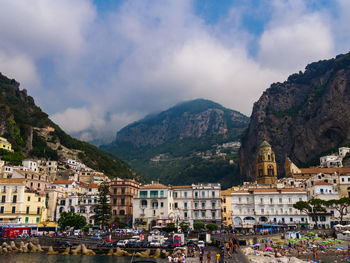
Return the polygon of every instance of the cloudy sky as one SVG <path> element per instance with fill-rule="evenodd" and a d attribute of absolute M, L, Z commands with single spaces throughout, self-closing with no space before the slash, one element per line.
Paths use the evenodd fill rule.
<path fill-rule="evenodd" d="M 37 104 L 68 132 L 86 140 L 105 138 L 112 141 L 118 129 L 150 113 L 163 110 L 181 101 L 198 98 L 210 99 L 250 116 L 253 103 L 272 82 L 283 81 L 292 73 L 303 70 L 308 63 L 333 57 L 338 54 L 348 52 L 350 48 L 350 0 L 289 0 L 254 1 L 228 0 L 94 0 L 31 0 L 29 5 L 28 0 L 0 0 L 0 72 L 19 81 L 35 99 Z"/>

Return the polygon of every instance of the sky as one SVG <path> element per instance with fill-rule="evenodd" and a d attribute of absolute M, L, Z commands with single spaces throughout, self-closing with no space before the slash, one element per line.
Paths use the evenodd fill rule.
<path fill-rule="evenodd" d="M 307 63 L 331 58 L 341 53 L 349 53 L 350 41 L 350 1 L 346 0 L 255 0 L 128 0 L 32 0 L 30 6 L 26 0 L 0 0 L 0 73 L 19 81 L 42 109 L 67 132 L 83 140 L 112 141 L 117 131 L 126 125 L 149 114 L 163 110 L 183 101 L 199 98 L 209 99 L 250 116 L 254 104 L 271 83 L 284 81 L 290 74 L 304 70 Z"/>

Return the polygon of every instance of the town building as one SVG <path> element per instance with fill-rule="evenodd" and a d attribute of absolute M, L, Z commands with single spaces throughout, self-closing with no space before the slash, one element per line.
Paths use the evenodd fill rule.
<path fill-rule="evenodd" d="M 24 178 L 20 178 L 0 179 L 0 194 L 1 198 L 0 209 L 0 224 L 19 224 L 34 225 L 47 220 L 46 213 L 46 201 L 45 196 L 39 195 L 33 192 L 26 190 L 26 182 Z"/>
<path fill-rule="evenodd" d="M 350 173 L 348 174 L 340 175 L 339 178 L 339 196 L 340 198 L 345 197 L 350 197 Z"/>
<path fill-rule="evenodd" d="M 339 155 L 342 159 L 343 158 L 347 155 L 346 154 L 350 152 L 350 148 L 348 147 L 341 147 L 338 149 Z"/>
<path fill-rule="evenodd" d="M 121 222 L 125 223 L 129 226 L 132 226 L 133 218 L 133 209 L 134 197 L 137 197 L 140 186 L 140 184 L 133 180 L 127 179 L 116 178 L 110 182 L 110 186 L 111 192 L 110 190 L 112 215 L 114 217 L 118 216 Z"/>
<path fill-rule="evenodd" d="M 0 149 L 6 150 L 9 151 L 13 151 L 12 148 L 12 146 L 10 142 L 8 142 L 6 138 L 2 137 L 0 137 Z"/>
<path fill-rule="evenodd" d="M 169 219 L 169 213 L 171 209 L 172 199 L 171 192 L 167 186 L 160 184 L 156 183 L 152 183 L 152 184 L 141 186 L 139 190 L 139 195 L 136 197 L 134 197 L 133 212 L 134 217 L 133 222 L 134 227 L 137 228 L 151 229 L 155 227 L 159 227 L 160 228 L 166 226 L 166 224 L 173 221 Z"/>
<path fill-rule="evenodd" d="M 232 191 L 232 226 L 237 229 L 242 230 L 247 230 L 252 229 L 259 230 L 264 228 L 272 230 L 277 228 L 294 229 L 298 226 L 306 225 L 308 222 L 308 216 L 293 207 L 294 204 L 299 201 L 307 201 L 307 192 L 304 190 L 293 188 L 288 189 L 288 188 L 257 188 L 255 189 Z"/>
<path fill-rule="evenodd" d="M 342 161 L 342 157 L 339 156 L 335 154 L 333 155 L 329 155 L 320 157 L 320 167 L 323 168 L 330 168 L 343 167 Z"/>
<path fill-rule="evenodd" d="M 234 190 L 230 189 L 226 189 L 228 190 L 222 190 L 221 193 L 221 199 L 222 213 L 222 219 L 223 225 L 227 226 L 228 227 L 232 227 L 232 199 L 231 195 Z"/>

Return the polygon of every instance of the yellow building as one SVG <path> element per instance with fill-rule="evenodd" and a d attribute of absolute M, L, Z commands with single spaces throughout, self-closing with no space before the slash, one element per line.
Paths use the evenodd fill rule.
<path fill-rule="evenodd" d="M 232 202 L 231 193 L 235 190 L 231 189 L 226 189 L 228 190 L 222 190 L 221 193 L 222 200 L 221 204 L 222 208 L 222 216 L 223 224 L 227 226 L 232 226 Z"/>
<path fill-rule="evenodd" d="M 29 224 L 34 225 L 46 220 L 46 200 L 45 196 L 40 196 L 33 192 L 27 192 L 25 188 L 26 188 L 26 180 L 23 178 L 13 178 L 9 179 L 0 179 L 0 223 L 21 224 Z"/>
<path fill-rule="evenodd" d="M 256 171 L 256 176 L 258 185 L 259 184 L 268 185 L 275 184 L 277 181 L 277 166 L 274 153 L 272 150 L 271 146 L 267 141 L 263 141 L 260 146 L 257 158 Z"/>
<path fill-rule="evenodd" d="M 6 138 L 0 137 L 0 149 L 9 150 L 7 151 L 12 151 L 12 147 L 11 143 L 8 142 Z"/>

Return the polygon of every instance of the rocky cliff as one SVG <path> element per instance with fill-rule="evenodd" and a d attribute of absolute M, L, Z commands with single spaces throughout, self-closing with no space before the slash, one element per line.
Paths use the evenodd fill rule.
<path fill-rule="evenodd" d="M 266 90 L 254 105 L 249 126 L 242 136 L 241 140 L 240 161 L 241 175 L 251 179 L 255 179 L 255 163 L 258 146 L 264 139 L 269 141 L 275 151 L 278 164 L 278 173 L 283 174 L 283 165 L 285 157 L 289 156 L 292 161 L 299 166 L 303 166 L 317 163 L 319 156 L 341 145 L 349 145 L 350 139 L 350 53 L 344 55 L 340 55 L 333 59 L 316 62 L 308 65 L 304 73 L 300 72 L 292 75 L 283 83 L 276 83 Z"/>

